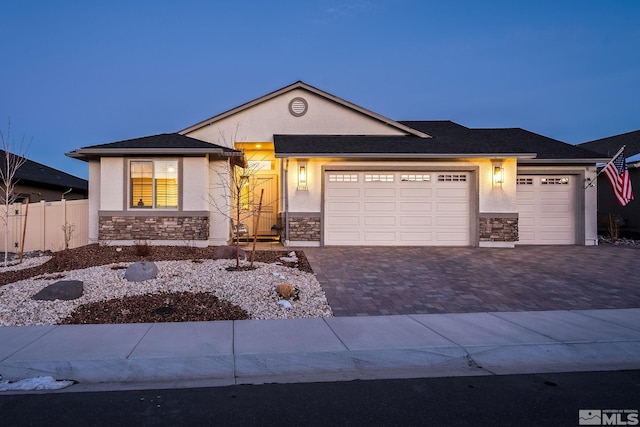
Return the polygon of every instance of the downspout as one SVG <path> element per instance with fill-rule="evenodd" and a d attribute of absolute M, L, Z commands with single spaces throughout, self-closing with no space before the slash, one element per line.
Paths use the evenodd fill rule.
<path fill-rule="evenodd" d="M 289 223 L 288 219 L 289 213 L 288 187 L 288 174 L 289 158 L 286 158 L 286 163 L 283 163 L 284 189 L 284 207 L 285 229 L 285 239 L 284 244 L 288 249 L 289 243 Z"/>

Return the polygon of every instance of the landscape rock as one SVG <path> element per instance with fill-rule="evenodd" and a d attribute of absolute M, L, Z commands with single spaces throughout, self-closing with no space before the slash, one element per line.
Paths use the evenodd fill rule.
<path fill-rule="evenodd" d="M 288 255 L 288 257 L 280 257 L 281 262 L 294 263 L 298 262 L 298 259 L 295 252 L 293 251 L 291 251 Z"/>
<path fill-rule="evenodd" d="M 31 297 L 34 300 L 45 300 L 49 301 L 58 300 L 74 300 L 79 298 L 83 295 L 84 289 L 83 282 L 78 280 L 65 280 L 56 282 L 46 287 Z"/>
<path fill-rule="evenodd" d="M 236 246 L 220 246 L 215 248 L 213 255 L 213 259 L 236 259 L 236 249 L 239 255 L 239 259 L 245 261 L 248 259 L 247 254 L 243 249 Z"/>
<path fill-rule="evenodd" d="M 285 309 L 291 309 L 292 307 L 291 303 L 289 301 L 285 300 L 279 300 L 278 303 L 278 305 L 282 306 Z"/>
<path fill-rule="evenodd" d="M 155 278 L 158 272 L 158 267 L 154 262 L 146 261 L 136 262 L 130 265 L 125 272 L 124 277 L 126 280 L 134 282 L 139 282 Z"/>

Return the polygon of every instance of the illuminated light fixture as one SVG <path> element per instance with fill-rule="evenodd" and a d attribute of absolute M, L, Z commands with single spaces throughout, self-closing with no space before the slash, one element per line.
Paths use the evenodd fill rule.
<path fill-rule="evenodd" d="M 258 149 L 262 148 L 261 147 L 261 144 L 256 144 L 255 148 L 256 147 Z"/>
<path fill-rule="evenodd" d="M 307 168 L 306 164 L 299 164 L 298 169 L 298 185 L 297 189 L 300 190 L 307 190 Z"/>
<path fill-rule="evenodd" d="M 495 166 L 493 170 L 493 180 L 495 184 L 500 184 L 504 183 L 504 168 L 499 166 Z"/>

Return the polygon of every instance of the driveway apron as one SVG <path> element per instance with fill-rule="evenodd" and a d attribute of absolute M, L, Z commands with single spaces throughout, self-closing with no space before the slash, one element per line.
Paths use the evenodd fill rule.
<path fill-rule="evenodd" d="M 443 247 L 338 247 L 305 248 L 305 253 L 324 291 L 335 316 L 360 316 L 435 313 L 446 313 L 635 308 L 640 307 L 640 271 L 637 261 L 640 254 L 640 248 L 602 245 L 598 246 L 521 246 L 511 249 L 495 248 Z"/>

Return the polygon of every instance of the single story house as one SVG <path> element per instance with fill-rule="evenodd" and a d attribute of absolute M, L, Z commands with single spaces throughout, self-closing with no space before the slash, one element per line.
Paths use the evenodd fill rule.
<path fill-rule="evenodd" d="M 278 235 L 289 246 L 358 245 L 461 246 L 512 247 L 518 244 L 538 244 L 597 245 L 596 212 L 596 190 L 584 187 L 586 181 L 596 176 L 596 163 L 604 161 L 600 154 L 521 129 L 474 129 L 449 121 L 395 121 L 300 81 L 171 134 L 164 134 L 80 148 L 66 155 L 89 162 L 90 240 L 124 244 L 143 240 L 153 244 L 223 245 L 230 241 L 234 206 L 240 207 L 250 231 L 262 236 Z M 229 165 L 245 166 L 236 204 L 231 200 Z M 256 229 L 251 219 L 262 193 L 261 215 Z"/>
<path fill-rule="evenodd" d="M 86 199 L 88 196 L 88 181 L 72 175 L 31 160 L 25 158 L 25 162 L 17 169 L 15 176 L 16 182 L 14 187 L 15 199 L 18 203 L 28 201 L 32 203 L 43 201 L 58 201 L 62 199 L 71 200 Z M 4 170 L 6 158 L 4 150 L 0 150 L 0 169 Z"/>
<path fill-rule="evenodd" d="M 640 236 L 640 179 L 640 134 L 640 130 L 629 132 L 579 144 L 579 146 L 602 154 L 608 161 L 617 153 L 619 149 L 625 146 L 624 154 L 626 159 L 632 186 L 634 190 L 634 200 L 621 207 L 614 195 L 612 187 L 605 174 L 600 174 L 597 179 L 598 207 L 598 229 L 603 234 L 608 235 L 608 222 L 610 214 L 621 219 L 620 233 L 634 237 Z"/>

